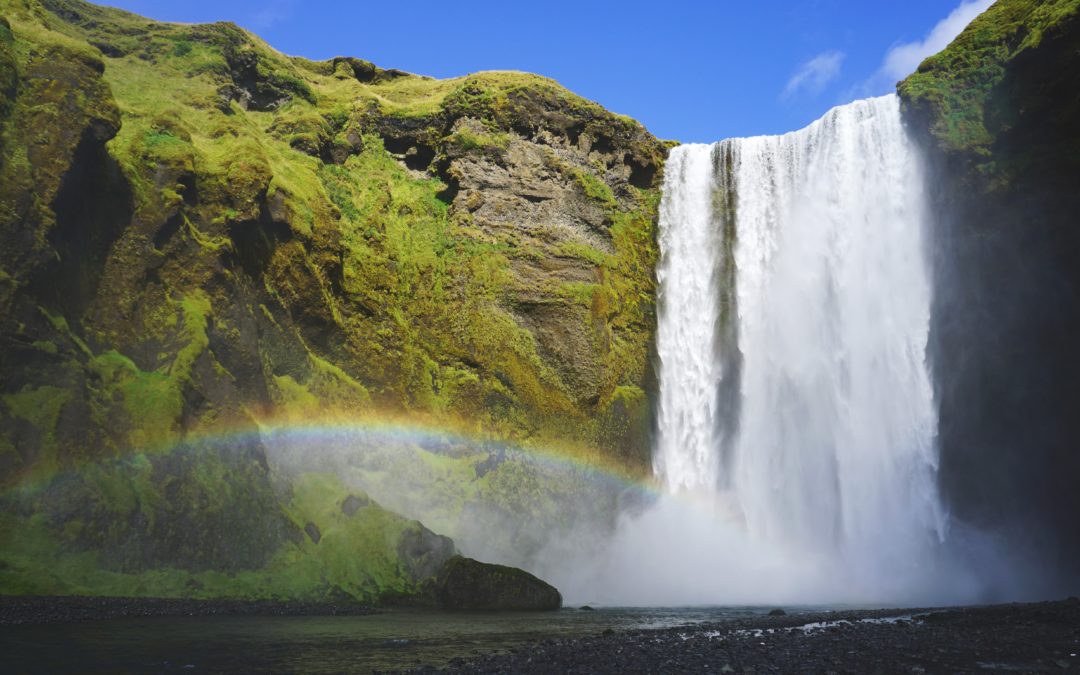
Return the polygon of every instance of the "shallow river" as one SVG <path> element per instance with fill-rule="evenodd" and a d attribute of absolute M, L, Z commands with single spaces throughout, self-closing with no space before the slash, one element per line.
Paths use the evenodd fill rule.
<path fill-rule="evenodd" d="M 646 628 L 660 628 L 762 614 L 770 608 L 600 608 L 594 611 L 571 609 L 542 613 L 439 613 L 405 610 L 388 611 L 368 616 L 318 617 L 162 617 L 89 621 L 66 624 L 3 627 L 0 633 L 1 671 L 17 673 L 97 672 L 103 673 L 200 672 L 271 672 L 336 673 L 408 668 L 423 665 L 445 665 L 450 659 L 506 650 L 529 640 L 592 635 L 610 628 L 618 631 Z"/>

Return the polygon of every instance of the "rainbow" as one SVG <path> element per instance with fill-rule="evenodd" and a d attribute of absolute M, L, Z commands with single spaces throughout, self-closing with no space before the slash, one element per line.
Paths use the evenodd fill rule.
<path fill-rule="evenodd" d="M 201 447 L 233 447 L 255 443 L 271 446 L 278 444 L 304 447 L 313 453 L 327 447 L 346 447 L 350 444 L 377 446 L 411 445 L 436 454 L 443 448 L 469 446 L 480 452 L 501 453 L 529 462 L 552 473 L 572 473 L 616 490 L 630 489 L 656 495 L 660 491 L 651 478 L 633 474 L 593 448 L 563 444 L 542 445 L 532 442 L 516 443 L 482 433 L 472 433 L 395 417 L 350 417 L 335 414 L 321 419 L 305 418 L 259 417 L 231 425 L 217 425 L 211 428 L 187 432 L 160 444 L 128 447 L 125 451 L 75 466 L 66 466 L 58 472 L 52 472 L 19 482 L 15 487 L 31 490 L 51 481 L 59 473 L 77 473 L 91 466 L 99 466 L 137 455 L 160 456 Z"/>

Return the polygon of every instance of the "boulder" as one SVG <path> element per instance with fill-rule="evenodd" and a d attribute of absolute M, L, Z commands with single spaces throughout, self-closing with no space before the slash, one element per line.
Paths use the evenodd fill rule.
<path fill-rule="evenodd" d="M 446 562 L 433 582 L 433 594 L 436 603 L 440 608 L 454 610 L 555 610 L 562 606 L 562 596 L 556 588 L 526 571 L 517 568 L 481 562 L 460 556 L 454 556 Z"/>

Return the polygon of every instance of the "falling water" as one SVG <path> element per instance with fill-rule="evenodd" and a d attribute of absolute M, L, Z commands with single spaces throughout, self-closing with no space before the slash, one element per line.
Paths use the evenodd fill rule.
<path fill-rule="evenodd" d="M 672 601 L 726 602 L 777 599 L 820 601 L 924 598 L 938 573 L 935 556 L 946 533 L 936 488 L 936 413 L 926 358 L 931 290 L 923 246 L 926 209 L 920 163 L 902 125 L 897 97 L 888 96 L 840 106 L 804 130 L 783 135 L 675 147 L 667 165 L 660 219 L 659 324 L 660 389 L 654 470 L 670 498 L 622 527 L 618 546 L 645 536 L 671 559 L 655 563 L 655 569 L 683 566 L 671 575 L 711 575 L 689 597 L 671 597 Z M 633 576 L 635 561 L 617 571 Z"/>
<path fill-rule="evenodd" d="M 657 341 L 661 367 L 658 450 L 655 454 L 655 471 L 671 490 L 710 489 L 718 482 L 720 461 L 715 424 L 720 415 L 717 385 L 725 376 L 717 351 L 718 341 L 717 329 L 721 290 L 718 261 L 723 242 L 722 236 L 713 218 L 713 160 L 710 146 L 680 147 L 673 152 L 668 165 L 662 209 L 661 222 L 669 225 L 661 230 L 660 241 L 662 260 L 658 270 L 661 310 Z"/>

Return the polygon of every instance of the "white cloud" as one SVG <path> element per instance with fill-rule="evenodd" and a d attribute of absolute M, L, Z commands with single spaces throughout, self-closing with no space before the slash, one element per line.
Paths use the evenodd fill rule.
<path fill-rule="evenodd" d="M 785 99 L 803 91 L 813 94 L 820 93 L 824 88 L 828 84 L 838 76 L 845 54 L 838 51 L 832 50 L 820 54 L 801 65 L 795 73 L 789 80 L 781 93 L 781 98 Z"/>
<path fill-rule="evenodd" d="M 291 18 L 294 12 L 295 6 L 295 0 L 273 0 L 267 2 L 256 11 L 249 16 L 249 21 L 253 29 L 259 31 L 268 29 L 278 24 Z"/>
<path fill-rule="evenodd" d="M 953 9 L 945 18 L 938 22 L 922 40 L 896 44 L 888 50 L 881 65 L 870 78 L 852 87 L 847 93 L 846 99 L 877 95 L 890 91 L 894 88 L 897 82 L 912 74 L 923 60 L 941 51 L 976 17 L 988 8 L 995 0 L 963 0 L 960 5 Z"/>

